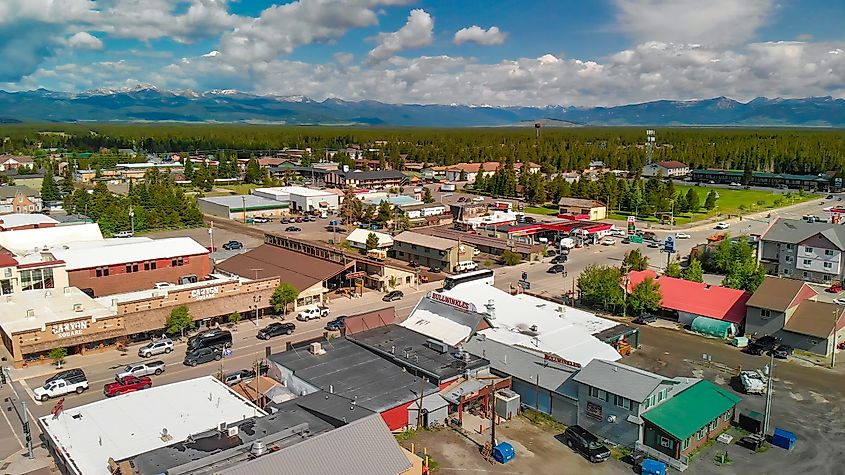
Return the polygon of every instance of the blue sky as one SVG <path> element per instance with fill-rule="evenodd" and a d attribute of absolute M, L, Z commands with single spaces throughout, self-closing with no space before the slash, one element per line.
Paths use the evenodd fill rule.
<path fill-rule="evenodd" d="M 685 100 L 724 96 L 746 101 L 758 96 L 793 97 L 828 95 L 845 98 L 845 39 L 841 25 L 845 17 L 845 2 L 810 0 L 586 0 L 533 1 L 499 0 L 301 0 L 294 2 L 256 0 L 2 0 L 0 12 L 0 89 L 13 90 L 43 88 L 78 92 L 100 88 L 130 88 L 146 83 L 162 88 L 195 90 L 232 89 L 260 94 L 303 95 L 319 100 L 331 97 L 353 100 L 372 99 L 386 102 L 515 105 L 611 105 L 660 99 Z"/>

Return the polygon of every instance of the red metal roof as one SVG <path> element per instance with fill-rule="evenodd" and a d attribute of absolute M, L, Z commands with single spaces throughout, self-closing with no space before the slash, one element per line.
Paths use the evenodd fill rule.
<path fill-rule="evenodd" d="M 746 315 L 746 303 L 752 295 L 750 292 L 663 276 L 658 276 L 653 270 L 634 271 L 629 274 L 629 291 L 648 277 L 653 278 L 660 286 L 663 308 L 694 314 L 738 324 L 744 320 Z"/>
<path fill-rule="evenodd" d="M 17 266 L 18 262 L 18 261 L 13 258 L 10 254 L 0 254 L 0 268 L 13 266 Z"/>

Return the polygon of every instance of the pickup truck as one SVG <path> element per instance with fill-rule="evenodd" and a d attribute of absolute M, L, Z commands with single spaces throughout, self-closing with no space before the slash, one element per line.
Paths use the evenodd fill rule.
<path fill-rule="evenodd" d="M 139 378 L 134 376 L 126 376 L 115 382 L 104 385 L 104 393 L 106 397 L 111 397 L 137 391 L 140 390 L 147 389 L 152 386 L 152 380 L 148 377 L 144 376 Z"/>
<path fill-rule="evenodd" d="M 307 308 L 299 312 L 296 318 L 299 321 L 308 321 L 312 319 L 318 319 L 322 317 L 327 317 L 329 314 L 329 309 L 325 307 L 316 307 L 314 308 Z"/>
<path fill-rule="evenodd" d="M 72 393 L 82 394 L 90 386 L 83 373 L 81 378 L 74 377 L 53 379 L 48 380 L 42 387 L 35 388 L 33 391 L 35 399 L 42 402 L 52 398 L 63 396 Z"/>
<path fill-rule="evenodd" d="M 162 374 L 165 370 L 165 363 L 162 361 L 155 361 L 151 362 L 143 362 L 127 365 L 123 370 L 116 373 L 115 380 L 119 381 L 128 376 L 140 377 L 145 376 Z"/>
<path fill-rule="evenodd" d="M 767 378 L 760 371 L 742 371 L 740 375 L 740 379 L 743 389 L 746 394 L 765 394 L 767 386 Z"/>

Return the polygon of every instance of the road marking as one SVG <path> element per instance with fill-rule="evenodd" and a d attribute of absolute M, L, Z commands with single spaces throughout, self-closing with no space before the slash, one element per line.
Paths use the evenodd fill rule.
<path fill-rule="evenodd" d="M 36 405 L 42 405 L 43 403 L 37 400 L 34 393 L 28 384 L 25 380 L 22 379 L 18 381 L 21 385 L 24 390 L 30 397 L 33 400 Z"/>
<path fill-rule="evenodd" d="M 3 417 L 10 428 L 13 435 L 15 439 L 23 450 L 25 447 L 22 441 L 19 437 L 17 433 L 5 413 L 7 411 L 2 411 Z"/>

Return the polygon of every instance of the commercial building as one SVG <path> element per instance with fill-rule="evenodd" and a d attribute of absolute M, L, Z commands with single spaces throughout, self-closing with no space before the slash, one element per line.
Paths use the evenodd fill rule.
<path fill-rule="evenodd" d="M 501 255 L 507 250 L 520 254 L 524 260 L 534 260 L 538 259 L 542 256 L 543 246 L 538 244 L 534 245 L 516 241 L 511 241 L 494 237 L 490 237 L 466 232 L 442 226 L 435 227 L 425 227 L 416 229 L 415 232 L 428 235 L 465 243 L 472 246 L 482 252 L 493 255 Z"/>
<path fill-rule="evenodd" d="M 45 215 L 37 213 L 31 214 L 13 213 L 11 214 L 0 215 L 0 232 L 28 229 L 36 229 L 56 226 L 58 222 L 57 220 Z"/>
<path fill-rule="evenodd" d="M 673 178 L 684 177 L 688 175 L 690 171 L 689 166 L 679 161 L 662 161 L 648 164 L 643 167 L 641 175 L 644 177 L 658 177 Z"/>
<path fill-rule="evenodd" d="M 650 270 L 629 272 L 626 280 L 628 293 L 649 277 L 658 285 L 661 298 L 662 315 L 692 329 L 694 331 L 712 336 L 726 338 L 743 333 L 746 313 L 746 302 L 752 297 L 750 292 L 660 275 Z"/>
<path fill-rule="evenodd" d="M 715 438 L 729 428 L 735 414 L 736 407 L 742 399 L 733 393 L 705 380 L 701 380 L 685 389 L 672 398 L 643 414 L 644 426 L 643 442 L 636 447 L 662 460 L 661 454 L 668 456 L 668 462 L 677 468 L 680 464 L 685 466 L 691 453 Z"/>
<path fill-rule="evenodd" d="M 26 229 L 0 233 L 0 247 L 16 255 L 24 255 L 44 249 L 64 245 L 75 242 L 88 241 L 102 241 L 103 237 L 99 227 L 96 223 L 84 223 L 82 224 L 33 229 Z"/>
<path fill-rule="evenodd" d="M 278 279 L 247 281 L 223 278 L 173 286 L 166 289 L 152 289 L 108 296 L 94 299 L 75 287 L 23 291 L 6 296 L 0 302 L 0 327 L 4 344 L 11 355 L 15 366 L 47 362 L 49 350 L 60 346 L 66 348 L 70 354 L 84 354 L 161 336 L 164 332 L 167 319 L 174 308 L 184 304 L 200 329 L 211 327 L 216 322 L 226 322 L 229 315 L 236 311 L 244 313 L 246 318 L 255 318 L 249 310 L 259 306 L 259 314 L 269 307 L 270 297 L 279 283 Z"/>
<path fill-rule="evenodd" d="M 845 227 L 837 224 L 817 222 L 810 223 L 803 220 L 777 218 L 760 237 L 758 256 L 759 260 L 766 268 L 768 273 L 776 276 L 828 284 L 834 281 L 842 281 L 845 276 L 845 262 L 842 257 L 845 250 Z"/>
<path fill-rule="evenodd" d="M 339 196 L 330 190 L 321 190 L 297 186 L 282 186 L 284 187 L 258 188 L 253 190 L 253 194 L 260 197 L 288 203 L 291 211 L 301 213 L 310 213 L 320 210 L 336 210 L 339 206 Z"/>
<path fill-rule="evenodd" d="M 7 254 L 0 254 L 0 295 L 7 295 L 28 290 L 61 289 L 68 286 L 68 275 L 63 261 L 57 260 L 48 254 L 35 253 L 27 256 L 16 258 Z"/>
<path fill-rule="evenodd" d="M 388 234 L 361 228 L 355 228 L 345 239 L 350 246 L 357 249 L 367 250 L 367 240 L 371 234 L 374 234 L 378 240 L 378 242 L 375 249 L 388 250 L 393 247 L 393 237 Z"/>
<path fill-rule="evenodd" d="M 415 262 L 421 266 L 430 267 L 439 267 L 444 270 L 451 271 L 455 270 L 460 262 L 472 261 L 474 254 L 474 247 L 456 241 L 409 231 L 405 231 L 394 237 L 394 252 L 397 259 L 411 262 Z"/>
<path fill-rule="evenodd" d="M 282 179 L 291 175 L 298 176 L 305 180 L 306 184 L 322 185 L 325 184 L 325 178 L 331 171 L 321 167 L 308 167 L 296 165 L 290 162 L 286 162 L 276 166 L 269 166 L 269 172 L 273 177 Z"/>
<path fill-rule="evenodd" d="M 255 217 L 278 217 L 289 213 L 289 203 L 256 195 L 233 195 L 231 196 L 207 197 L 198 198 L 197 202 L 200 210 L 205 214 L 218 217 L 243 221 Z"/>
<path fill-rule="evenodd" d="M 756 337 L 771 335 L 781 338 L 783 342 L 797 349 L 827 356 L 831 354 L 845 338 L 845 308 L 831 303 L 815 301 L 816 291 L 802 281 L 767 276 L 763 282 L 747 302 L 746 327 L 746 334 Z"/>
<path fill-rule="evenodd" d="M 36 213 L 42 210 L 43 205 L 40 193 L 26 186 L 17 185 L 7 186 L 0 186 L 0 214 L 11 213 Z"/>
<path fill-rule="evenodd" d="M 815 175 L 806 175 L 752 171 L 751 178 L 746 184 L 751 186 L 782 187 L 793 189 L 801 189 L 811 191 L 828 189 L 831 185 L 831 178 L 823 174 Z M 709 183 L 708 182 L 720 184 L 739 183 L 744 181 L 745 172 L 741 170 L 695 169 L 690 172 L 693 181 Z"/>
<path fill-rule="evenodd" d="M 450 181 L 465 181 L 469 183 L 474 183 L 479 174 L 488 177 L 493 175 L 500 167 L 500 163 L 493 161 L 480 163 L 459 163 L 448 167 L 445 171 L 445 178 Z M 513 168 L 517 175 L 523 172 L 532 173 L 538 173 L 541 169 L 541 165 L 534 163 L 527 163 L 517 162 L 513 164 Z"/>
<path fill-rule="evenodd" d="M 326 185 L 333 186 L 344 189 L 349 187 L 370 189 L 373 188 L 386 188 L 398 186 L 404 184 L 407 178 L 401 171 L 395 170 L 363 171 L 356 170 L 354 171 L 332 171 L 326 174 L 324 178 Z"/>
<path fill-rule="evenodd" d="M 593 221 L 599 221 L 607 218 L 607 209 L 606 205 L 598 201 L 594 200 L 574 198 L 568 198 L 564 197 L 559 200 L 558 204 L 559 210 L 559 214 L 572 219 L 583 219 Z"/>

